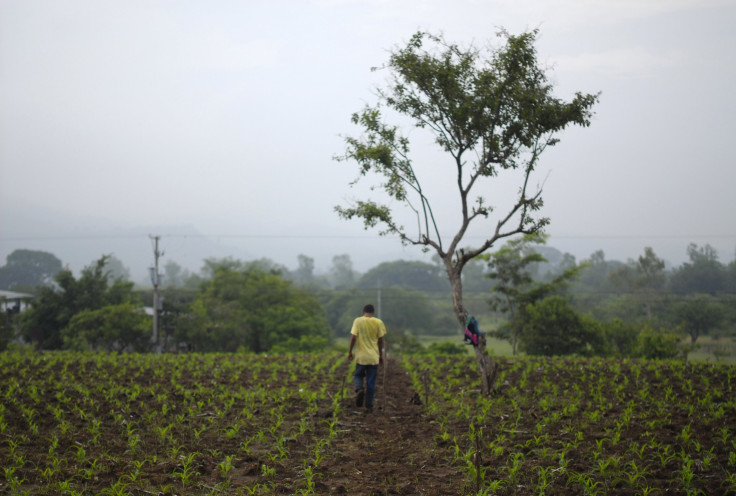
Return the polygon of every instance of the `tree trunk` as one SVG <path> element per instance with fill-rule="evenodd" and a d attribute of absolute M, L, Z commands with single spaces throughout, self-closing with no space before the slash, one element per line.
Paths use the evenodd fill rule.
<path fill-rule="evenodd" d="M 484 334 L 479 337 L 479 343 L 474 348 L 481 378 L 481 391 L 484 396 L 488 396 L 494 391 L 498 365 L 490 356 L 486 350 L 486 340 Z M 447 269 L 452 290 L 453 306 L 456 316 L 463 330 L 464 330 L 468 317 L 468 313 L 463 304 L 462 281 L 460 274 L 460 269 L 448 264 Z"/>
<path fill-rule="evenodd" d="M 474 348 L 481 377 L 481 391 L 484 396 L 489 396 L 495 389 L 495 383 L 498 367 L 498 363 L 494 361 L 486 351 L 486 339 L 484 334 L 479 337 L 479 344 Z"/>

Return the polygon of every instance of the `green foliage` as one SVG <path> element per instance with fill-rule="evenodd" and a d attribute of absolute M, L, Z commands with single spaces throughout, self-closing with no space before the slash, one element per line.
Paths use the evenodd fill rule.
<path fill-rule="evenodd" d="M 239 267 L 229 264 L 213 268 L 213 278 L 204 284 L 201 292 L 191 305 L 190 313 L 179 318 L 174 337 L 177 341 L 189 344 L 199 351 L 226 351 L 233 352 L 243 348 L 256 352 L 268 351 L 278 344 L 283 349 L 292 349 L 304 344 L 302 339 L 315 338 L 319 344 L 329 340 L 330 334 L 322 308 L 313 294 L 294 287 L 291 281 L 284 280 L 279 274 L 267 272 L 257 268 Z"/>
<path fill-rule="evenodd" d="M 4 351 L 12 340 L 14 336 L 14 330 L 12 325 L 9 319 L 4 312 L 0 312 L 0 352 Z"/>
<path fill-rule="evenodd" d="M 532 234 L 509 241 L 500 250 L 482 257 L 487 260 L 490 271 L 487 277 L 498 282 L 492 289 L 492 295 L 489 303 L 492 309 L 509 315 L 509 324 L 500 327 L 494 335 L 503 339 L 508 339 L 512 344 L 513 353 L 516 353 L 518 340 L 523 329 L 530 317 L 526 314 L 529 306 L 566 287 L 569 281 L 578 275 L 583 266 L 574 266 L 567 268 L 547 282 L 534 281 L 531 271 L 531 266 L 548 261 L 542 255 L 533 249 L 532 245 L 545 243 L 546 238 L 537 234 Z"/>
<path fill-rule="evenodd" d="M 467 355 L 467 345 L 451 343 L 452 342 L 434 342 L 429 344 L 427 348 L 427 353 L 431 354 L 440 355 Z"/>
<path fill-rule="evenodd" d="M 337 255 L 332 258 L 332 266 L 330 270 L 330 277 L 332 286 L 338 289 L 345 289 L 353 286 L 357 275 L 353 269 L 352 261 L 347 253 L 341 255 Z"/>
<path fill-rule="evenodd" d="M 73 316 L 68 326 L 62 329 L 61 333 L 65 348 L 78 351 L 93 350 L 120 351 L 147 351 L 151 335 L 152 319 L 144 313 L 141 309 L 130 303 L 125 303 L 116 305 L 108 305 L 96 310 L 83 310 Z"/>
<path fill-rule="evenodd" d="M 507 242 L 501 249 L 484 257 L 488 262 L 490 270 L 488 278 L 498 281 L 492 290 L 492 296 L 489 302 L 494 310 L 510 314 L 514 318 L 520 305 L 533 302 L 534 294 L 539 291 L 531 292 L 533 279 L 528 267 L 532 264 L 547 262 L 541 254 L 529 249 L 532 243 L 544 243 L 546 239 L 537 235 L 529 235 Z"/>
<path fill-rule="evenodd" d="M 487 263 L 483 258 L 479 257 L 468 262 L 464 268 L 462 276 L 463 290 L 464 294 L 469 295 L 476 293 L 482 294 L 484 297 L 491 290 L 492 282 L 488 277 Z M 479 312 L 476 309 L 476 317 Z"/>
<path fill-rule="evenodd" d="M 352 321 L 359 313 L 363 305 L 372 298 L 375 293 L 369 294 L 364 292 L 360 292 L 355 289 L 348 290 L 321 290 L 316 295 L 326 313 L 328 324 L 332 330 L 334 336 L 343 336 L 349 333 Z"/>
<path fill-rule="evenodd" d="M 333 456 L 329 445 L 335 435 L 338 415 L 342 426 L 341 378 L 349 374 L 349 365 L 343 352 L 283 355 L 88 353 L 64 351 L 56 353 L 0 353 L 0 428 L 3 440 L 2 494 L 22 495 L 99 494 L 273 494 L 275 489 L 256 473 L 246 481 L 240 475 L 248 460 L 260 460 L 271 467 L 267 477 L 283 479 L 285 473 L 293 473 L 292 467 L 315 466 L 326 456 Z M 296 478 L 284 490 L 294 495 L 302 482 Z M 312 450 L 291 449 L 296 446 L 316 447 Z"/>
<path fill-rule="evenodd" d="M 514 333 L 522 330 L 525 304 L 560 291 L 552 284 L 577 267 L 579 279 L 565 291 L 575 297 L 568 302 L 590 328 L 601 335 L 580 353 L 622 357 L 671 355 L 673 351 L 661 353 L 656 350 L 665 346 L 650 338 L 651 329 L 674 329 L 688 333 L 692 346 L 704 336 L 710 337 L 691 360 L 733 360 L 731 339 L 736 321 L 736 300 L 731 292 L 674 294 L 669 289 L 687 267 L 710 267 L 727 282 L 726 288 L 736 287 L 736 261 L 724 267 L 710 248 L 689 247 L 690 263 L 670 271 L 661 272 L 661 259 L 648 247 L 639 258 L 626 263 L 606 261 L 602 251 L 595 251 L 580 269 L 569 255 L 530 242 L 522 236 L 491 254 L 478 257 L 466 265 L 462 278 L 466 298 L 484 308 L 488 290 L 493 285 L 493 308 L 473 310 L 488 338 L 497 337 L 512 343 Z M 332 332 L 323 337 L 288 336 L 288 332 L 259 348 L 275 351 L 304 351 L 329 347 L 330 336 L 346 337 L 353 320 L 366 302 L 377 303 L 378 279 L 381 283 L 382 315 L 394 340 L 397 329 L 404 335 L 403 350 L 421 350 L 417 336 L 459 335 L 446 280 L 441 277 L 442 261 L 436 254 L 431 264 L 401 260 L 379 264 L 358 279 L 354 286 L 339 290 L 331 289 L 325 276 L 314 277 L 311 259 L 301 257 L 304 278 L 298 287 L 313 297 Z M 112 310 L 120 305 L 136 308 L 143 297 L 150 298 L 144 291 L 133 292 L 130 283 L 116 283 L 110 274 L 110 257 L 105 257 L 105 263 L 95 262 L 77 278 L 67 269 L 57 273 L 54 286 L 41 286 L 30 310 L 14 316 L 18 327 L 4 325 L 0 331 L 0 347 L 14 338 L 16 334 L 45 349 L 141 349 L 139 337 L 150 332 L 144 322 L 135 333 L 120 333 L 118 338 L 104 320 L 123 321 L 127 320 Z M 240 273 L 255 269 L 278 278 L 284 275 L 296 280 L 295 274 L 267 259 L 249 261 L 208 259 L 202 276 L 187 275 L 189 290 L 174 285 L 163 288 L 164 300 L 159 323 L 168 338 L 168 350 L 180 343 L 193 344 L 195 350 L 210 349 L 251 350 L 248 326 L 222 324 L 239 313 L 230 311 L 238 304 L 209 305 L 210 317 L 196 309 L 216 272 L 224 267 Z M 207 319 L 217 333 L 200 332 Z M 336 257 L 343 268 L 351 267 L 349 257 Z M 222 348 L 206 342 L 221 339 L 230 343 Z M 123 312 L 133 318 L 143 317 L 128 308 Z M 519 299 L 516 307 L 509 306 L 509 296 Z M 71 320 L 79 313 L 85 314 L 70 327 Z M 639 333 L 647 324 L 648 328 L 638 344 Z M 478 296 L 468 291 L 486 287 Z M 220 311 L 218 324 L 211 316 Z M 503 354 L 515 352 L 511 349 L 503 347 Z M 600 322 L 592 322 L 589 314 Z"/>
<path fill-rule="evenodd" d="M 604 355 L 608 356 L 625 357 L 632 357 L 636 355 L 637 342 L 640 330 L 636 325 L 617 318 L 609 322 L 601 324 L 605 344 Z"/>
<path fill-rule="evenodd" d="M 724 319 L 725 313 L 723 306 L 708 295 L 695 294 L 675 304 L 671 314 L 675 325 L 681 325 L 691 338 L 691 345 L 695 344 L 699 336 L 708 334 L 717 328 Z"/>
<path fill-rule="evenodd" d="M 109 305 L 117 305 L 138 302 L 132 290 L 133 283 L 119 281 L 111 282 L 106 267 L 109 256 L 103 256 L 91 265 L 84 268 L 79 279 L 75 278 L 71 270 L 63 269 L 54 276 L 55 285 L 41 287 L 30 309 L 21 316 L 21 334 L 42 349 L 60 349 L 63 345 L 61 330 L 67 327 L 76 314 L 85 310 L 96 310 Z"/>
<path fill-rule="evenodd" d="M 631 293 L 619 294 L 607 294 L 602 297 L 594 294 L 594 301 L 586 297 L 587 293 L 576 293 L 576 302 L 581 302 L 576 306 L 589 310 L 592 315 L 602 322 L 606 322 L 618 319 L 629 323 L 636 324 L 640 327 L 647 321 L 645 308 L 639 296 Z"/>
<path fill-rule="evenodd" d="M 682 333 L 664 329 L 656 330 L 647 324 L 638 335 L 635 351 L 635 355 L 642 358 L 653 359 L 663 359 L 674 358 L 682 355 L 685 350 L 681 347 Z"/>
<path fill-rule="evenodd" d="M 379 281 L 382 288 L 391 286 L 430 292 L 445 292 L 449 290 L 449 285 L 447 279 L 440 266 L 424 262 L 399 260 L 390 262 L 384 262 L 366 272 L 356 283 L 356 287 L 361 289 L 376 288 Z"/>
<path fill-rule="evenodd" d="M 461 274 L 466 264 L 489 249 L 497 240 L 518 234 L 540 232 L 549 220 L 538 215 L 542 205 L 541 190 L 529 191 L 530 178 L 544 149 L 557 143 L 556 134 L 571 124 L 588 126 L 598 96 L 578 94 L 569 102 L 555 98 L 543 68 L 538 63 L 535 45 L 537 30 L 515 36 L 502 31 L 503 47 L 485 52 L 472 47 L 464 48 L 429 33 L 417 32 L 407 45 L 392 52 L 385 67 L 392 73 L 387 88 L 378 91 L 379 103 L 352 115 L 352 122 L 364 131 L 360 138 L 346 137 L 346 152 L 336 160 L 356 162 L 359 170 L 358 179 L 367 176 L 377 177 L 387 202 L 372 193 L 369 200 L 358 200 L 348 207 L 334 207 L 343 219 L 361 218 L 366 229 L 380 226 L 380 234 L 395 234 L 403 243 L 422 246 L 426 250 L 434 250 L 442 261 L 453 289 L 454 311 L 458 322 L 464 322 L 467 313 L 463 305 Z M 410 149 L 410 141 L 399 128 L 384 121 L 384 108 L 407 118 L 420 130 L 426 130 L 448 159 L 450 183 L 457 186 L 460 220 L 456 233 L 445 244 L 435 221 L 434 205 L 423 188 L 419 164 L 415 165 Z M 460 245 L 471 224 L 488 219 L 494 211 L 483 196 L 473 193 L 486 187 L 488 181 L 510 171 L 520 172 L 518 195 L 506 213 L 502 213 L 489 231 L 493 234 L 477 246 L 465 248 Z M 394 216 L 393 205 L 399 204 L 415 214 L 416 220 L 408 230 Z M 437 174 L 434 169 L 426 174 Z"/>
<path fill-rule="evenodd" d="M 603 348 L 603 337 L 599 325 L 589 317 L 582 316 L 573 310 L 566 298 L 559 296 L 552 296 L 530 305 L 526 305 L 524 325 L 520 338 L 520 348 L 530 355 L 544 355 L 548 356 L 576 354 L 583 355 L 591 355 Z"/>
<path fill-rule="evenodd" d="M 290 278 L 297 284 L 301 286 L 318 286 L 325 281 L 321 281 L 315 276 L 314 271 L 315 268 L 314 259 L 300 253 L 297 258 L 298 262 L 298 266 L 296 270 L 290 273 Z"/>
<path fill-rule="evenodd" d="M 432 356 L 412 356 L 401 358 L 416 391 L 427 390 L 425 408 L 437 421 L 440 431 L 437 444 L 466 472 L 464 488 L 458 489 L 457 494 L 663 494 L 671 491 L 686 494 L 730 494 L 736 458 L 732 416 L 728 415 L 732 403 L 731 386 L 736 371 L 735 367 L 702 363 L 685 365 L 681 360 L 638 360 L 565 357 L 561 358 L 533 357 L 498 358 L 500 379 L 504 385 L 501 393 L 490 397 L 466 393 L 478 387 L 478 381 L 471 381 L 472 359 L 453 358 L 445 360 Z"/>
<path fill-rule="evenodd" d="M 391 332 L 396 329 L 401 329 L 414 334 L 446 334 L 448 330 L 454 330 L 454 320 L 445 294 L 438 295 L 413 289 L 404 289 L 400 287 L 384 287 L 382 281 L 381 298 L 381 318 L 390 325 Z M 371 289 L 325 292 L 321 292 L 319 297 L 330 318 L 329 323 L 335 336 L 345 336 L 351 329 L 353 320 L 359 315 L 363 306 L 369 302 L 377 302 L 377 287 Z"/>
<path fill-rule="evenodd" d="M 113 281 L 118 280 L 122 281 L 126 281 L 130 280 L 130 270 L 123 265 L 122 261 L 117 258 L 113 255 L 109 255 L 106 264 L 106 268 L 108 273 L 108 277 Z"/>
<path fill-rule="evenodd" d="M 719 262 L 717 252 L 709 244 L 699 248 L 696 244 L 690 244 L 687 250 L 690 261 L 673 272 L 669 282 L 670 288 L 673 292 L 683 294 L 690 293 L 715 294 L 726 289 L 728 285 L 728 277 L 724 266 Z"/>
<path fill-rule="evenodd" d="M 406 290 L 399 288 L 394 287 L 382 289 L 382 305 L 381 316 L 386 322 L 390 322 L 392 328 L 404 329 L 416 335 L 421 334 L 432 334 L 445 331 L 453 328 L 453 320 L 448 318 L 451 314 L 445 305 L 433 303 L 433 295 L 416 290 Z"/>
<path fill-rule="evenodd" d="M 29 289 L 39 285 L 49 283 L 52 279 L 62 268 L 62 263 L 55 255 L 43 251 L 39 251 L 24 249 L 18 249 L 9 254 L 6 258 L 7 265 L 0 267 L 0 289 L 8 290 L 13 288 L 18 289 Z"/>
<path fill-rule="evenodd" d="M 392 328 L 387 336 L 386 342 L 390 353 L 407 354 L 412 354 L 421 353 L 425 351 L 424 347 L 417 338 L 417 337 L 399 328 L 395 329 Z"/>
<path fill-rule="evenodd" d="M 276 343 L 270 350 L 271 352 L 278 353 L 294 353 L 317 352 L 322 352 L 328 348 L 330 344 L 330 340 L 326 337 L 310 335 L 302 335 L 298 337 L 291 337 L 283 341 Z"/>
<path fill-rule="evenodd" d="M 666 280 L 664 260 L 656 256 L 651 247 L 646 247 L 644 255 L 640 256 L 636 261 L 630 260 L 628 264 L 610 274 L 610 279 L 619 291 L 636 294 L 644 309 L 646 320 L 652 321 L 657 294 L 663 289 Z"/>

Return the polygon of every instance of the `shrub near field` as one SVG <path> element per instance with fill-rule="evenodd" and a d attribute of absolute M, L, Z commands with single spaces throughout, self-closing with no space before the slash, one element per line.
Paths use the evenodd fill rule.
<path fill-rule="evenodd" d="M 654 361 L 554 358 L 500 359 L 499 389 L 492 398 L 479 397 L 473 359 L 461 361 L 446 357 L 411 357 L 404 359 L 404 365 L 410 372 L 414 387 L 424 395 L 428 411 L 442 427 L 440 443 L 467 472 L 466 492 L 470 494 L 736 494 L 736 366 L 676 361 Z"/>

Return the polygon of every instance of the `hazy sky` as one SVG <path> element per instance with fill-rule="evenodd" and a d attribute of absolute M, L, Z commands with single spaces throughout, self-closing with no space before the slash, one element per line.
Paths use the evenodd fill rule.
<path fill-rule="evenodd" d="M 270 257 L 294 267 L 297 253 L 313 256 L 324 270 L 334 254 L 349 253 L 357 269 L 366 270 L 378 260 L 421 257 L 419 248 L 401 248 L 395 240 L 378 240 L 357 221 L 342 221 L 332 210 L 360 193 L 349 188 L 356 166 L 331 159 L 344 150 L 342 136 L 359 134 L 349 121 L 351 113 L 375 101 L 374 90 L 388 75 L 369 69 L 386 61 L 389 50 L 406 42 L 417 29 L 441 32 L 454 42 L 494 43 L 500 26 L 515 34 L 539 27 L 538 51 L 562 99 L 578 91 L 602 94 L 591 127 L 565 130 L 558 146 L 544 153 L 537 182 L 544 181 L 545 215 L 551 218 L 549 244 L 584 259 L 601 247 L 609 260 L 635 258 L 648 246 L 674 264 L 684 261 L 688 242 L 716 246 L 724 263 L 733 259 L 736 248 L 736 174 L 732 145 L 736 122 L 736 2 L 719 0 L 375 0 L 268 1 L 2 0 L 0 6 L 0 264 L 14 248 L 47 249 L 51 238 L 65 240 L 67 253 L 55 253 L 65 262 L 92 242 L 103 252 L 116 252 L 116 232 L 150 258 L 150 243 L 144 229 L 135 236 L 124 234 L 139 226 L 186 226 L 253 257 Z M 187 252 L 187 238 L 160 231 L 174 261 Z M 457 193 L 451 187 L 435 205 L 450 205 Z"/>

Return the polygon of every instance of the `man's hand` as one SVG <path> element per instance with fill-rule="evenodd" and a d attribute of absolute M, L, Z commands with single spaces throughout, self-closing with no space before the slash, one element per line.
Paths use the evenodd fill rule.
<path fill-rule="evenodd" d="M 357 340 L 355 335 L 351 335 L 351 340 L 350 340 L 348 356 L 348 360 L 351 361 L 353 360 L 353 353 L 352 353 Z"/>

